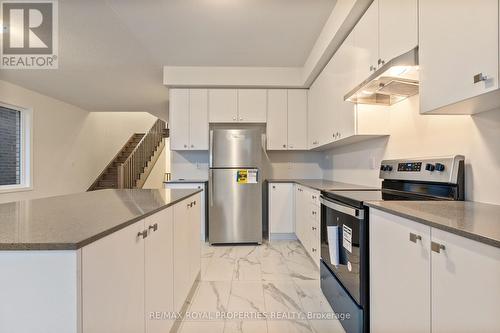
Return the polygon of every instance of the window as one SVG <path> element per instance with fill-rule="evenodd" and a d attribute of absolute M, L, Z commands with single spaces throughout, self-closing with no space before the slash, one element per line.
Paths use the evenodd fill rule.
<path fill-rule="evenodd" d="M 31 188 L 31 122 L 32 114 L 30 110 L 12 106 L 0 103 L 0 192 L 11 191 Z"/>

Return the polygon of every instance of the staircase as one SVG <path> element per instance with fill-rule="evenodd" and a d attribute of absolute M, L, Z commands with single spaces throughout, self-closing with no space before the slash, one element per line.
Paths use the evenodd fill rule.
<path fill-rule="evenodd" d="M 142 188 L 154 165 L 165 146 L 165 142 L 164 137 L 166 137 L 165 122 L 158 119 L 152 127 L 147 133 L 137 133 L 133 134 L 118 153 L 106 167 L 90 187 L 88 191 L 104 189 L 133 188 Z"/>

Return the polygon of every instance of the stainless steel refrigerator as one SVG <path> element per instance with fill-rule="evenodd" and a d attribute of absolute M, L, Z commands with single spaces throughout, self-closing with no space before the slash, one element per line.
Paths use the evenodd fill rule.
<path fill-rule="evenodd" d="M 253 128 L 231 129 L 220 128 L 210 130 L 209 185 L 209 244 L 239 243 L 262 243 L 262 170 L 263 136 L 261 128 Z"/>

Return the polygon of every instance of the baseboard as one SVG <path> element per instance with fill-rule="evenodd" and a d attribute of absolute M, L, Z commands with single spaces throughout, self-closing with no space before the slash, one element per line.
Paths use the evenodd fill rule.
<path fill-rule="evenodd" d="M 270 240 L 297 240 L 297 235 L 296 237 L 295 233 L 271 233 L 269 237 Z"/>

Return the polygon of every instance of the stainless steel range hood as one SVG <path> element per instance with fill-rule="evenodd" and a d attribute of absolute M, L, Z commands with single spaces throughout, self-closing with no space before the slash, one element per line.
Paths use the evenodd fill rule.
<path fill-rule="evenodd" d="M 418 47 L 406 53 L 393 59 L 386 63 L 373 73 L 364 81 L 344 96 L 344 100 L 359 104 L 391 105 L 419 93 L 418 63 Z"/>

